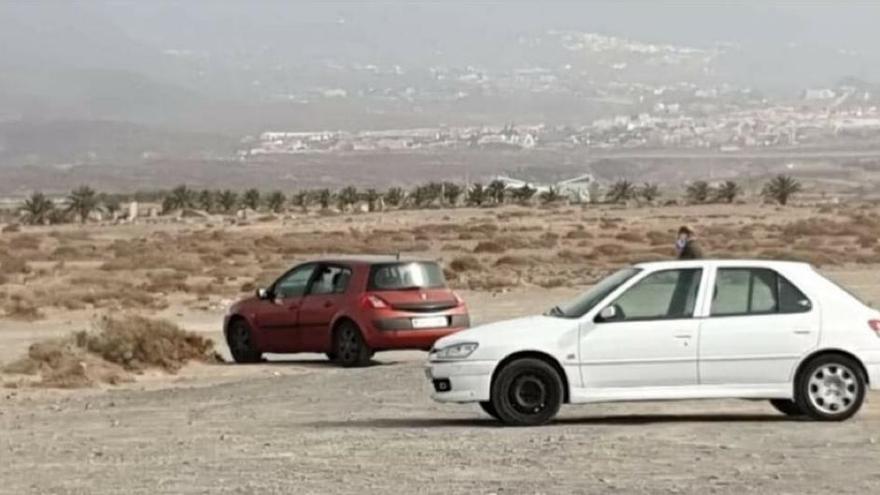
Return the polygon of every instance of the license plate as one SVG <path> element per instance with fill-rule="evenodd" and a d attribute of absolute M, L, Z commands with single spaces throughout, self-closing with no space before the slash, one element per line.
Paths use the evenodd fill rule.
<path fill-rule="evenodd" d="M 428 328 L 435 328 L 444 327 L 448 326 L 447 317 L 443 316 L 438 317 L 412 318 L 412 324 L 413 328 L 419 329 Z"/>

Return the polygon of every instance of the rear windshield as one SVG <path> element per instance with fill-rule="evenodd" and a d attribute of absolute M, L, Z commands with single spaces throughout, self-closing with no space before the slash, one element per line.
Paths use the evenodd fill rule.
<path fill-rule="evenodd" d="M 403 262 L 399 263 L 376 264 L 371 267 L 368 290 L 400 290 L 426 288 L 446 288 L 446 282 L 442 270 L 436 263 L 428 262 Z"/>

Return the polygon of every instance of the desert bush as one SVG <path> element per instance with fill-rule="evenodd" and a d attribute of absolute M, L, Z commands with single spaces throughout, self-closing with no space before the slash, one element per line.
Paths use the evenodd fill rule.
<path fill-rule="evenodd" d="M 497 254 L 504 253 L 507 249 L 505 246 L 498 242 L 494 241 L 480 241 L 476 246 L 473 251 L 475 253 L 492 253 Z"/>
<path fill-rule="evenodd" d="M 637 243 L 641 243 L 645 241 L 645 239 L 642 235 L 637 232 L 627 231 L 618 233 L 615 237 L 617 239 L 626 242 Z"/>
<path fill-rule="evenodd" d="M 517 255 L 508 255 L 498 258 L 495 263 L 495 266 L 530 266 L 536 264 L 537 261 L 533 257 Z"/>
<path fill-rule="evenodd" d="M 455 272 L 459 272 L 479 271 L 483 269 L 482 263 L 474 256 L 461 256 L 453 259 L 449 265 L 450 269 Z"/>
<path fill-rule="evenodd" d="M 35 301 L 30 298 L 17 294 L 12 294 L 7 300 L 3 307 L 4 311 L 4 317 L 12 320 L 27 321 L 34 321 L 44 318 L 44 314 L 37 305 Z"/>
<path fill-rule="evenodd" d="M 4 225 L 1 230 L 0 228 L 0 233 L 16 233 L 20 231 L 21 230 L 20 225 L 16 223 L 11 223 L 13 224 Z"/>
<path fill-rule="evenodd" d="M 612 256 L 620 254 L 626 252 L 626 248 L 620 244 L 610 243 L 606 243 L 598 245 L 594 249 L 594 254 L 602 256 Z"/>
<path fill-rule="evenodd" d="M 568 232 L 565 236 L 566 239 L 591 239 L 594 237 L 589 231 L 582 229 L 576 229 Z"/>
<path fill-rule="evenodd" d="M 0 255 L 0 272 L 6 275 L 21 274 L 25 274 L 30 272 L 29 266 L 23 258 L 9 255 Z"/>

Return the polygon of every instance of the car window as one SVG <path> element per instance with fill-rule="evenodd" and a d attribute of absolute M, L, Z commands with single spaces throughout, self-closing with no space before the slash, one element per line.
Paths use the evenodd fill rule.
<path fill-rule="evenodd" d="M 402 290 L 424 288 L 446 288 L 446 281 L 441 268 L 434 262 L 399 262 L 395 263 L 376 264 L 371 267 L 368 288 L 372 290 Z"/>
<path fill-rule="evenodd" d="M 315 264 L 310 264 L 295 268 L 278 280 L 273 287 L 273 293 L 276 298 L 285 298 L 296 297 L 304 295 L 315 268 Z"/>
<path fill-rule="evenodd" d="M 316 276 L 309 291 L 310 295 L 341 294 L 345 292 L 348 286 L 352 273 L 350 269 L 346 267 L 325 265 L 320 268 L 320 272 Z"/>
<path fill-rule="evenodd" d="M 711 310 L 712 316 L 727 316 L 757 314 L 790 313 L 808 311 L 810 307 L 809 299 L 789 281 L 773 270 L 761 268 L 721 268 L 717 273 Z"/>
<path fill-rule="evenodd" d="M 624 321 L 691 318 L 693 315 L 702 273 L 701 269 L 660 270 L 648 275 L 623 293 L 613 304 L 616 308 L 617 314 L 613 321 Z"/>

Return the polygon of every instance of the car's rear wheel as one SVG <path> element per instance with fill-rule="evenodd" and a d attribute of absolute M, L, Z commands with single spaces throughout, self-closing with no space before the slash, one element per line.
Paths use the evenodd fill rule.
<path fill-rule="evenodd" d="M 335 355 L 335 361 L 339 364 L 345 367 L 354 367 L 365 366 L 369 364 L 372 352 L 367 345 L 364 340 L 360 330 L 357 325 L 349 321 L 344 321 L 339 325 L 334 333 L 334 351 L 331 353 Z"/>
<path fill-rule="evenodd" d="M 240 317 L 230 322 L 227 334 L 227 344 L 233 359 L 237 363 L 253 363 L 260 362 L 262 358 L 262 353 L 257 349 L 253 340 L 252 330 L 247 322 Z"/>
<path fill-rule="evenodd" d="M 841 421 L 852 417 L 861 408 L 866 392 L 866 379 L 858 363 L 852 359 L 839 354 L 828 354 L 817 357 L 806 364 L 797 377 L 796 394 L 796 402 L 805 415 L 815 420 L 828 421 Z"/>
<path fill-rule="evenodd" d="M 564 395 L 562 380 L 555 368 L 543 360 L 532 358 L 524 358 L 513 361 L 500 370 L 492 385 L 491 402 L 500 420 L 509 425 L 520 426 L 533 426 L 547 423 L 557 414 L 561 406 Z"/>
<path fill-rule="evenodd" d="M 478 402 L 481 408 L 486 414 L 497 420 L 500 419 L 497 411 L 493 405 L 491 401 Z"/>
<path fill-rule="evenodd" d="M 769 402 L 776 410 L 788 416 L 797 417 L 805 415 L 795 401 L 791 400 L 783 399 L 771 399 Z"/>

